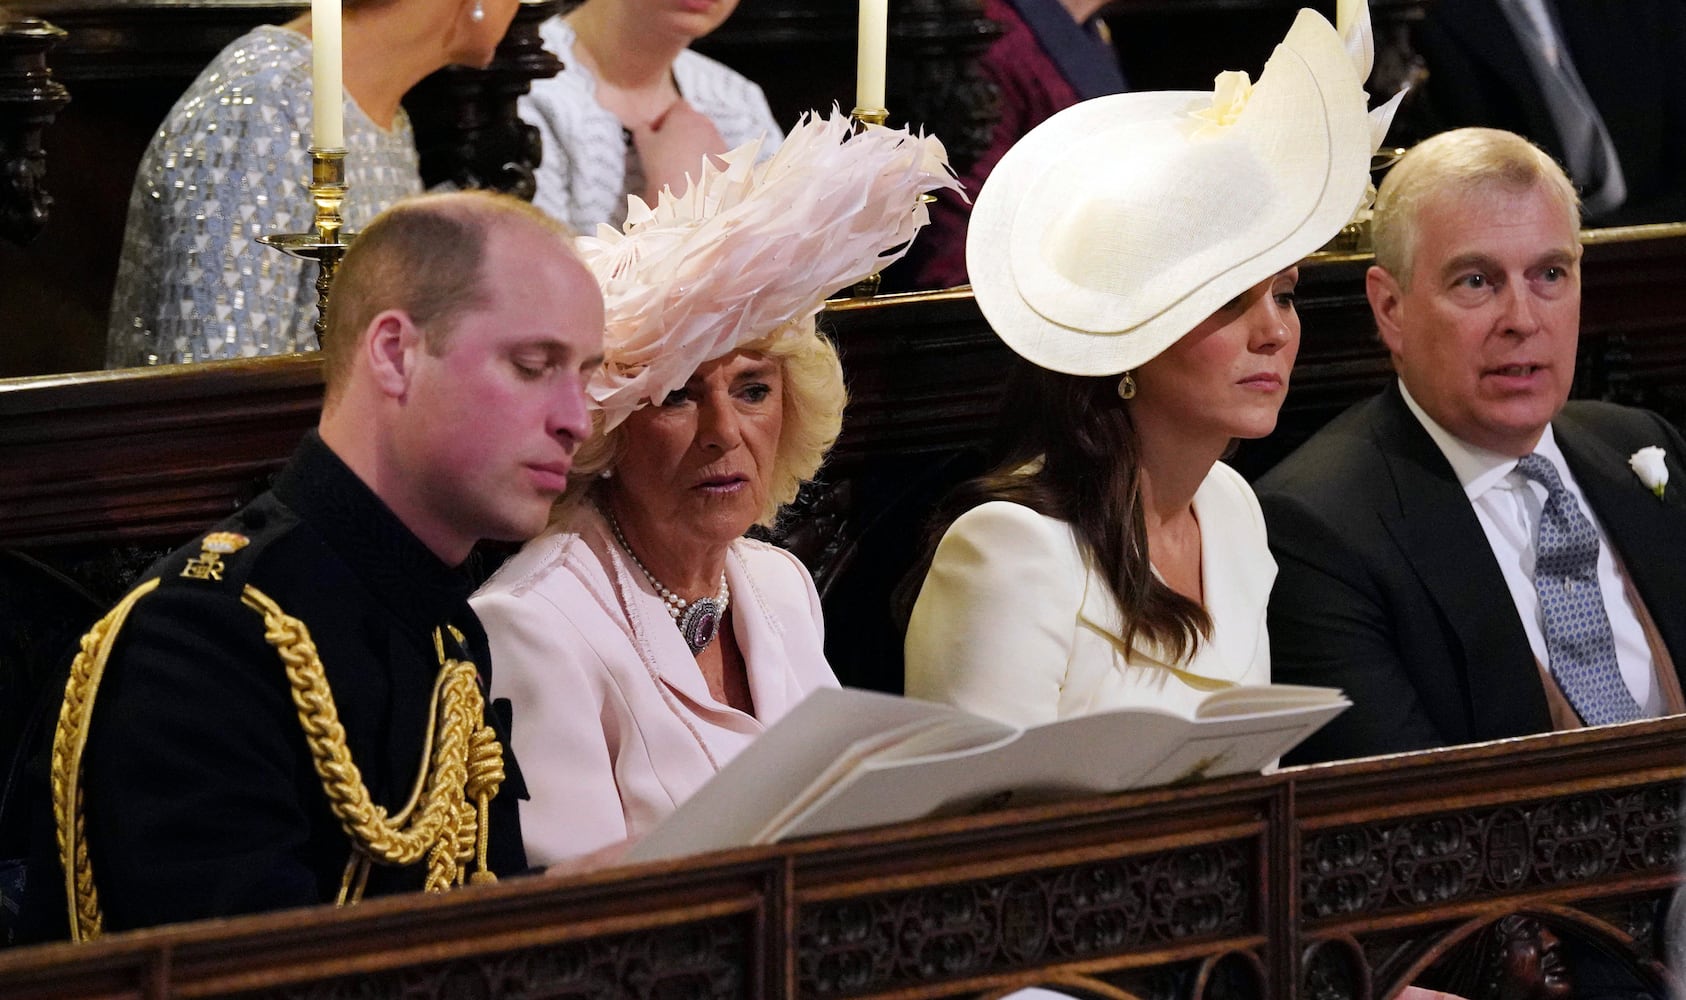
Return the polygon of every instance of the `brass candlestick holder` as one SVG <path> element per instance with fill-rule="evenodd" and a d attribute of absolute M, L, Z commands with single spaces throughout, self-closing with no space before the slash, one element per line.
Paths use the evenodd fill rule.
<path fill-rule="evenodd" d="M 1373 254 L 1374 248 L 1371 205 L 1367 204 L 1318 252 L 1349 255 Z M 1402 147 L 1382 148 L 1371 155 L 1371 169 L 1373 180 L 1370 195 L 1374 196 L 1374 188 L 1385 174 L 1408 150 Z"/>
<path fill-rule="evenodd" d="M 865 108 L 858 106 L 851 111 L 851 118 L 859 125 L 885 125 L 889 115 L 888 108 Z"/>
<path fill-rule="evenodd" d="M 294 257 L 317 262 L 319 270 L 316 283 L 318 313 L 314 326 L 319 348 L 325 344 L 326 311 L 335 269 L 346 251 L 351 235 L 343 232 L 343 206 L 348 188 L 345 178 L 346 148 L 323 148 L 311 146 L 312 172 L 309 190 L 314 210 L 314 231 L 300 234 L 280 234 L 260 237 L 259 241 Z"/>
<path fill-rule="evenodd" d="M 889 113 L 887 108 L 867 108 L 856 106 L 850 113 L 858 133 L 869 125 L 884 126 L 888 119 Z M 873 298 L 878 294 L 882 281 L 881 274 L 874 272 L 856 283 L 850 290 L 850 297 L 855 298 Z"/>

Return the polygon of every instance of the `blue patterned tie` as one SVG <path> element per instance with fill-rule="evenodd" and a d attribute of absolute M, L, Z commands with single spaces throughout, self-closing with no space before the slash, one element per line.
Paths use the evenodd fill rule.
<path fill-rule="evenodd" d="M 1548 490 L 1537 537 L 1534 580 L 1541 607 L 1550 670 L 1579 716 L 1588 726 L 1630 721 L 1644 716 L 1620 674 L 1611 627 L 1604 607 L 1597 574 L 1599 542 L 1595 528 L 1566 489 L 1551 461 L 1535 453 L 1520 459 L 1516 469 Z"/>

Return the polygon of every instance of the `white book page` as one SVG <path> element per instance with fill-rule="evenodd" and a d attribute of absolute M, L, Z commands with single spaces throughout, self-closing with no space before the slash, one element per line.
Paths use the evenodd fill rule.
<path fill-rule="evenodd" d="M 976 718 L 952 707 L 868 691 L 824 689 L 813 693 L 750 745 L 654 830 L 632 846 L 625 859 L 630 862 L 656 860 L 746 845 L 753 842 L 771 820 L 799 802 L 824 792 L 815 780 L 852 769 L 837 766 L 840 761 L 861 759 L 923 727 Z M 995 723 L 999 733 L 1012 733 L 1012 727 Z"/>

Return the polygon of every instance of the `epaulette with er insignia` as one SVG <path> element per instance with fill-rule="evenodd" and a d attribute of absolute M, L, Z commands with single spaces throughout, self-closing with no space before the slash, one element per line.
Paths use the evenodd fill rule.
<path fill-rule="evenodd" d="M 250 539 L 242 534 L 226 531 L 214 531 L 201 538 L 201 554 L 189 558 L 179 576 L 191 579 L 222 581 L 225 567 L 222 561 L 223 556 L 232 554 L 249 545 Z"/>
<path fill-rule="evenodd" d="M 257 567 L 265 549 L 289 534 L 298 522 L 297 516 L 267 495 L 254 502 L 198 539 L 196 553 L 193 542 L 178 549 L 152 570 L 162 585 L 217 589 L 237 599 Z"/>

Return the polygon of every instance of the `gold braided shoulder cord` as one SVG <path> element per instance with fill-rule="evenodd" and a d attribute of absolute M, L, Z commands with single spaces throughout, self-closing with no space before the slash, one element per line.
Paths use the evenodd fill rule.
<path fill-rule="evenodd" d="M 86 847 L 81 770 L 81 761 L 86 742 L 95 696 L 116 636 L 136 602 L 156 587 L 160 581 L 153 578 L 132 590 L 82 637 L 79 651 L 73 661 L 52 743 L 50 772 L 58 847 L 65 880 L 72 942 L 88 940 L 100 936 L 102 920 Z"/>
<path fill-rule="evenodd" d="M 442 637 L 436 630 L 435 645 L 441 665 L 429 721 L 429 737 L 411 801 L 393 817 L 373 801 L 350 754 L 317 650 L 304 623 L 286 614 L 262 592 L 248 585 L 243 589 L 242 602 L 264 616 L 265 638 L 282 658 L 298 717 L 329 804 L 352 842 L 353 853 L 339 897 L 340 904 L 359 898 L 371 863 L 402 866 L 427 858 L 426 892 L 438 892 L 463 883 L 466 863 L 476 861 L 479 867 L 468 880 L 475 883 L 496 881 L 487 864 L 489 805 L 503 779 L 502 748 L 486 721 L 474 663 L 445 657 Z M 135 589 L 85 636 L 73 665 L 54 739 L 51 763 L 54 806 L 61 862 L 65 872 L 72 940 L 89 940 L 100 935 L 102 919 L 86 847 L 80 775 L 81 760 L 98 685 L 118 631 L 135 603 L 158 585 L 154 579 Z"/>

